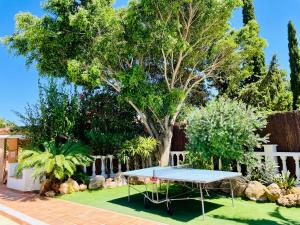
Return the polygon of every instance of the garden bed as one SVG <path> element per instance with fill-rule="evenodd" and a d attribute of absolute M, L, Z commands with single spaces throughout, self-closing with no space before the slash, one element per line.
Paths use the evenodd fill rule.
<path fill-rule="evenodd" d="M 300 220 L 299 208 L 287 208 L 279 206 L 274 203 L 258 203 L 238 198 L 235 199 L 235 207 L 231 207 L 231 197 L 218 194 L 213 194 L 209 197 L 207 197 L 205 205 L 206 213 L 206 219 L 204 223 L 202 220 L 200 201 L 193 200 L 178 202 L 174 202 L 174 214 L 170 217 L 165 210 L 165 205 L 153 205 L 148 209 L 144 209 L 143 196 L 133 191 L 131 198 L 131 202 L 128 204 L 127 197 L 127 186 L 110 189 L 106 189 L 73 193 L 74 194 L 59 196 L 58 198 L 95 207 L 102 208 L 130 215 L 132 215 L 144 218 L 169 224 L 179 224 L 183 223 L 190 224 L 203 224 L 207 225 L 220 224 L 249 224 L 251 225 L 262 224 L 266 225 L 271 224 L 297 224 Z"/>

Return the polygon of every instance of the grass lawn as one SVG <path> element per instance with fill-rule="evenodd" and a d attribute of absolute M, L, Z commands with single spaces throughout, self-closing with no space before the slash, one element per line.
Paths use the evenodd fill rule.
<path fill-rule="evenodd" d="M 237 198 L 235 200 L 235 207 L 233 208 L 231 204 L 231 198 L 229 197 L 217 195 L 212 196 L 205 200 L 206 220 L 202 222 L 201 209 L 201 205 L 200 201 L 194 200 L 173 202 L 174 210 L 174 214 L 170 217 L 166 212 L 165 205 L 151 205 L 149 209 L 144 209 L 143 196 L 132 190 L 131 202 L 128 204 L 127 197 L 127 186 L 101 190 L 80 192 L 61 196 L 59 198 L 70 201 L 110 210 L 126 214 L 161 222 L 168 224 L 206 224 L 204 225 L 228 224 L 232 225 L 237 224 L 262 225 L 289 224 L 300 224 L 300 208 L 287 208 L 281 207 L 273 203 L 257 203 Z"/>

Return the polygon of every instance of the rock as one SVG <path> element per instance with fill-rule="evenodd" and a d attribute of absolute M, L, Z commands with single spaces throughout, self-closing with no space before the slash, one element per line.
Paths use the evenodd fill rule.
<path fill-rule="evenodd" d="M 295 194 L 300 195 L 300 187 L 293 187 L 290 191 L 291 194 Z"/>
<path fill-rule="evenodd" d="M 127 185 L 127 181 L 123 174 L 121 173 L 117 173 L 114 178 L 114 180 L 117 184 L 119 186 Z"/>
<path fill-rule="evenodd" d="M 83 184 L 80 184 L 79 187 L 79 191 L 83 191 L 87 190 L 87 185 Z"/>
<path fill-rule="evenodd" d="M 276 202 L 283 194 L 282 190 L 280 188 L 277 184 L 273 183 L 274 184 L 270 184 L 267 188 L 267 191 L 266 192 L 268 200 L 272 202 Z"/>
<path fill-rule="evenodd" d="M 118 186 L 116 182 L 112 181 L 105 184 L 106 189 L 107 188 L 113 188 Z"/>
<path fill-rule="evenodd" d="M 295 206 L 300 205 L 300 195 L 294 194 L 287 194 L 289 195 L 282 196 L 277 200 L 279 201 L 277 201 L 279 205 L 285 206 L 287 207 L 291 207 Z"/>
<path fill-rule="evenodd" d="M 59 188 L 59 192 L 62 194 L 69 194 L 74 192 L 78 192 L 80 188 L 79 187 L 78 183 L 74 180 L 70 178 L 66 181 L 67 182 L 62 183 Z"/>
<path fill-rule="evenodd" d="M 245 194 L 250 200 L 262 202 L 267 200 L 267 189 L 264 185 L 257 181 L 250 181 L 245 191 Z"/>
<path fill-rule="evenodd" d="M 59 193 L 60 183 L 52 183 L 51 187 L 51 191 L 52 189 L 55 193 Z"/>
<path fill-rule="evenodd" d="M 239 177 L 237 178 L 231 179 L 231 181 L 233 189 L 233 193 L 235 197 L 241 197 L 245 195 L 245 191 L 247 187 L 247 180 L 243 177 Z M 223 180 L 220 186 L 220 189 L 224 192 L 229 194 L 231 193 L 230 186 L 230 180 L 226 179 L 227 180 Z"/>
<path fill-rule="evenodd" d="M 46 197 L 50 197 L 53 198 L 54 197 L 56 193 L 53 191 L 47 191 L 45 194 Z"/>
<path fill-rule="evenodd" d="M 59 191 L 61 194 L 69 194 L 70 193 L 69 188 L 69 187 L 68 183 L 64 182 L 66 183 L 62 183 L 60 186 Z"/>
<path fill-rule="evenodd" d="M 209 189 L 213 189 L 211 190 L 216 189 L 217 189 L 221 186 L 222 182 L 220 181 L 215 181 L 217 182 L 213 182 L 206 184 L 205 183 L 205 188 L 209 190 Z"/>
<path fill-rule="evenodd" d="M 130 177 L 130 184 L 137 185 L 146 184 L 144 183 L 148 184 L 146 183 L 151 183 L 151 179 L 150 178 L 146 178 L 134 176 L 132 177 Z"/>
<path fill-rule="evenodd" d="M 46 192 L 51 190 L 51 187 L 52 183 L 50 179 L 48 179 L 44 180 L 41 184 L 39 194 L 41 195 L 45 195 Z"/>
<path fill-rule="evenodd" d="M 97 175 L 92 178 L 91 179 L 89 185 L 89 189 L 94 189 L 103 188 L 105 184 L 105 179 L 104 177 L 100 175 Z"/>

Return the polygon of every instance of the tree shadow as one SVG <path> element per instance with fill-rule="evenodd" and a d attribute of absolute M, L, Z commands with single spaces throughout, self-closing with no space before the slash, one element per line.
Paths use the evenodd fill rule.
<path fill-rule="evenodd" d="M 213 218 L 231 221 L 238 222 L 242 224 L 255 225 L 300 225 L 300 221 L 297 221 L 290 218 L 288 218 L 284 216 L 280 213 L 280 207 L 277 207 L 274 211 L 269 213 L 269 215 L 275 219 L 277 219 L 277 221 L 275 221 L 271 219 L 258 219 L 238 218 L 232 218 L 225 216 L 216 215 L 212 215 Z"/>
<path fill-rule="evenodd" d="M 172 216 L 168 215 L 166 209 L 166 204 L 164 203 L 160 204 L 156 204 L 150 203 L 149 208 L 145 209 L 144 204 L 144 197 L 140 194 L 134 194 L 130 196 L 130 202 L 128 202 L 128 198 L 126 197 L 111 200 L 108 202 L 115 204 L 125 207 L 133 209 L 139 212 L 144 212 L 166 217 L 168 216 L 175 220 L 182 222 L 187 222 L 197 217 L 202 216 L 201 202 L 199 200 L 195 200 L 173 201 L 172 206 L 174 212 Z M 205 202 L 205 213 L 209 213 L 209 212 L 217 209 L 223 206 L 223 205 L 210 202 Z M 191 209 L 192 206 L 192 211 Z"/>

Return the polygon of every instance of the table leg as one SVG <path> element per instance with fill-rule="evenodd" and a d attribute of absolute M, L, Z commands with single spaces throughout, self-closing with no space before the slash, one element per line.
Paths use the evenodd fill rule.
<path fill-rule="evenodd" d="M 205 219 L 205 215 L 204 202 L 203 193 L 202 189 L 202 185 L 203 184 L 199 183 L 200 189 L 201 203 L 202 207 L 202 211 L 203 221 Z"/>
<path fill-rule="evenodd" d="M 233 208 L 234 206 L 234 196 L 232 182 L 230 178 L 230 185 L 231 193 L 232 203 Z"/>

